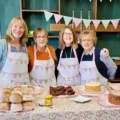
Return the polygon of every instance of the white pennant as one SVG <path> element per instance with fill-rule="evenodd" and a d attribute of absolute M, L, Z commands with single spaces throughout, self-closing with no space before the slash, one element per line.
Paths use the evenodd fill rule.
<path fill-rule="evenodd" d="M 99 1 L 102 2 L 102 0 Z"/>
<path fill-rule="evenodd" d="M 45 11 L 44 10 L 46 21 L 47 21 L 52 17 L 53 13 L 52 13 Z"/>
<path fill-rule="evenodd" d="M 112 0 L 109 1 L 111 2 Z"/>

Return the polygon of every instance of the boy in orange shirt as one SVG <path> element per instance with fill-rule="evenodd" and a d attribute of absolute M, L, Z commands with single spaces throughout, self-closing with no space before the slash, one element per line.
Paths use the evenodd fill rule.
<path fill-rule="evenodd" d="M 52 86 L 56 85 L 55 72 L 55 66 L 54 62 L 56 59 L 55 55 L 55 51 L 53 47 L 48 45 L 47 46 L 48 40 L 48 32 L 43 28 L 36 28 L 33 33 L 33 37 L 36 44 L 28 47 L 29 61 L 29 67 L 28 69 L 30 74 L 31 82 L 34 85 L 42 86 L 43 87 L 48 86 Z"/>

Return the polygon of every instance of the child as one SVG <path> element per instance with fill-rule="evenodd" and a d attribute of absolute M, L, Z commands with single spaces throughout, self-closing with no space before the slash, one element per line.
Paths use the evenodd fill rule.
<path fill-rule="evenodd" d="M 28 47 L 29 59 L 29 70 L 31 81 L 32 84 L 34 85 L 43 86 L 41 87 L 50 86 L 54 86 L 56 85 L 55 72 L 54 74 L 55 67 L 54 60 L 56 60 L 54 48 L 51 46 L 47 45 L 48 39 L 48 32 L 43 28 L 36 28 L 34 31 L 33 35 L 35 43 L 35 45 L 31 46 Z"/>
<path fill-rule="evenodd" d="M 84 51 L 81 58 L 80 65 L 81 84 L 85 84 L 91 82 L 100 82 L 102 84 L 106 84 L 109 78 L 110 80 L 114 79 L 117 68 L 116 64 L 113 61 L 110 57 L 111 56 L 107 56 L 106 58 L 104 51 L 99 49 L 95 47 L 97 41 L 96 34 L 95 35 L 94 31 L 90 30 L 84 30 L 80 35 L 80 43 L 84 50 Z"/>

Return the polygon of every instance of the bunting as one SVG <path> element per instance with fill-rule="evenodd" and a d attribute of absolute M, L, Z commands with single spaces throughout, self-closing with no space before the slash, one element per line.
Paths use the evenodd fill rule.
<path fill-rule="evenodd" d="M 57 23 L 61 20 L 62 16 L 57 14 L 54 14 L 54 16 L 56 23 Z"/>
<path fill-rule="evenodd" d="M 47 21 L 52 17 L 53 13 L 52 13 L 45 11 L 44 10 L 46 21 Z"/>
<path fill-rule="evenodd" d="M 111 20 L 101 20 L 102 23 L 105 28 L 106 30 L 108 26 L 108 25 L 110 21 Z"/>
<path fill-rule="evenodd" d="M 119 21 L 119 19 L 115 19 L 117 20 L 111 20 L 112 23 L 115 29 L 117 28 Z"/>
<path fill-rule="evenodd" d="M 87 30 L 88 26 L 89 27 L 91 20 L 87 19 L 83 19 L 83 22 Z"/>
<path fill-rule="evenodd" d="M 99 24 L 100 24 L 100 20 L 92 20 L 92 21 L 94 25 L 94 26 L 96 30 Z"/>
<path fill-rule="evenodd" d="M 73 22 L 75 25 L 75 27 L 79 27 L 77 26 L 83 21 L 84 26 L 85 24 L 86 29 L 89 27 L 91 22 L 92 22 L 95 28 L 96 29 L 97 29 L 101 21 L 102 23 L 106 30 L 110 22 L 112 23 L 115 29 L 116 29 L 119 23 L 119 21 L 120 19 L 105 20 L 97 20 L 83 19 L 75 18 L 61 15 L 52 13 L 45 11 L 44 10 L 46 21 L 48 21 L 53 15 L 56 23 L 56 24 L 63 18 L 66 25 L 68 25 L 71 21 L 72 19 L 73 21 Z M 28 62 L 26 61 L 20 61 L 21 63 L 24 62 Z M 10 59 L 9 62 L 12 62 L 12 59 Z M 101 2 L 103 1 L 101 0 L 100 0 Z M 17 60 L 16 62 L 18 62 Z"/>
<path fill-rule="evenodd" d="M 67 16 L 63 16 L 64 20 L 66 25 L 68 25 L 72 19 L 72 18 Z"/>
<path fill-rule="evenodd" d="M 76 29 L 81 22 L 81 19 L 75 18 L 73 18 L 73 21 L 76 27 Z"/>

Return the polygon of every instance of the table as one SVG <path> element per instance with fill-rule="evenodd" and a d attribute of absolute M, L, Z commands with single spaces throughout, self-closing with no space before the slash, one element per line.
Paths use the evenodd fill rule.
<path fill-rule="evenodd" d="M 54 98 L 53 101 L 53 106 L 51 107 L 44 107 L 36 106 L 35 110 L 26 112 L 21 112 L 11 113 L 13 112 L 0 113 L 0 120 L 119 120 L 120 116 L 120 108 L 106 108 L 102 106 L 101 106 L 95 101 L 94 96 L 91 101 L 86 103 L 77 103 L 70 100 L 70 98 Z M 44 96 L 44 95 L 48 94 L 48 88 L 46 88 L 36 97 L 36 101 L 43 98 Z M 74 87 L 76 88 L 77 94 L 79 94 L 79 92 L 77 90 L 79 86 Z"/>

